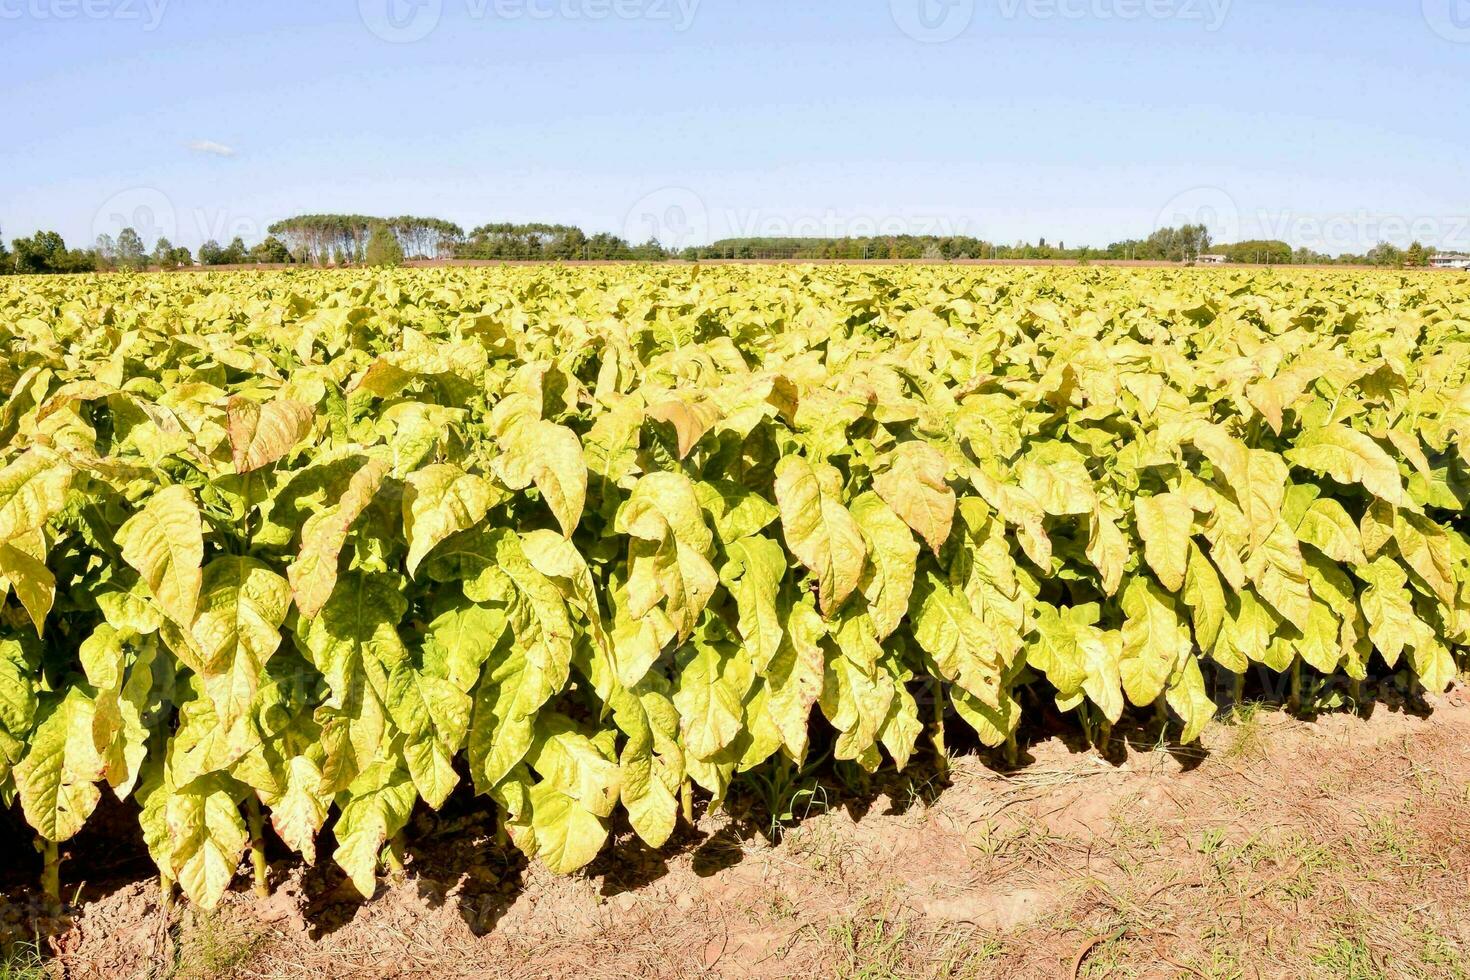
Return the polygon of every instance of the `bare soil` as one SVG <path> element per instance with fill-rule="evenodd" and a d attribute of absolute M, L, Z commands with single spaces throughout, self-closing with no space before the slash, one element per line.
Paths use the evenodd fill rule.
<path fill-rule="evenodd" d="M 1059 738 L 1032 745 L 1022 766 L 1008 773 L 982 753 L 954 758 L 947 780 L 930 771 L 879 783 L 827 781 L 795 801 L 798 819 L 772 829 L 764 804 L 745 798 L 655 853 L 622 833 L 615 847 L 583 874 L 561 879 L 498 848 L 485 812 L 467 801 L 415 819 L 406 875 L 363 904 L 327 865 L 308 870 L 280 855 L 271 899 L 254 898 L 245 877 L 214 913 L 161 909 L 157 883 L 124 853 L 80 888 L 80 909 L 45 942 L 47 972 L 70 977 L 410 978 L 485 977 L 1062 977 L 1351 978 L 1470 977 L 1470 693 L 1460 687 L 1419 713 L 1378 705 L 1365 717 L 1339 713 L 1304 722 L 1264 708 L 1212 725 L 1200 747 L 1154 745 L 1140 728 L 1108 759 Z M 72 882 L 90 871 L 74 858 L 65 873 Z M 26 900 L 11 889 L 11 919 Z"/>

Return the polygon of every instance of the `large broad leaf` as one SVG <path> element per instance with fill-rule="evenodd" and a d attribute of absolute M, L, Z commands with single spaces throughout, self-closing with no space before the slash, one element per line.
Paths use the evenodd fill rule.
<path fill-rule="evenodd" d="M 761 671 L 775 658 L 786 632 L 778 605 L 778 594 L 787 569 L 787 555 L 776 542 L 760 535 L 752 535 L 729 544 L 726 549 L 729 561 L 720 573 L 722 580 L 736 601 L 738 613 L 737 628 L 750 651 L 756 668 Z"/>
<path fill-rule="evenodd" d="M 228 432 L 236 472 L 242 474 L 263 468 L 283 457 L 311 431 L 315 410 L 309 405 L 285 399 L 278 399 L 262 404 L 243 397 L 233 397 L 227 402 Z"/>
<path fill-rule="evenodd" d="M 347 488 L 337 500 L 308 518 L 301 529 L 301 548 L 298 558 L 286 571 L 297 605 L 303 616 L 315 616 L 330 596 L 337 580 L 340 552 L 354 523 L 371 502 L 381 486 L 390 467 L 384 460 L 367 460 L 351 478 Z"/>
<path fill-rule="evenodd" d="M 623 509 L 619 512 L 615 529 L 630 536 L 627 581 L 630 616 L 639 619 L 660 602 L 681 637 L 690 636 L 719 581 L 710 559 L 713 547 L 713 534 L 705 522 L 695 484 L 681 473 L 650 473 L 638 481 Z"/>
<path fill-rule="evenodd" d="M 181 626 L 188 626 L 193 621 L 201 587 L 204 550 L 202 522 L 194 496 L 185 486 L 172 485 L 152 495 L 141 509 L 119 528 L 116 537 L 123 559 L 139 573 L 164 613 Z"/>
<path fill-rule="evenodd" d="M 96 749 L 93 736 L 94 704 L 79 687 L 73 687 L 46 712 L 30 737 L 28 750 L 12 772 L 25 820 L 41 837 L 56 842 L 68 840 L 78 832 L 94 810 L 101 796 L 97 784 L 103 777 L 103 762 Z"/>
<path fill-rule="evenodd" d="M 867 546 L 857 523 L 841 501 L 841 475 L 830 464 L 810 462 L 799 456 L 786 456 L 777 464 L 775 491 L 787 547 L 818 578 L 819 604 L 824 614 L 829 615 L 859 586 L 867 555 Z"/>
<path fill-rule="evenodd" d="M 1304 433 L 1285 454 L 1294 465 L 1330 476 L 1339 483 L 1360 484 L 1371 493 L 1392 504 L 1407 503 L 1398 466 L 1383 448 L 1370 437 L 1337 422 Z"/>
<path fill-rule="evenodd" d="M 949 536 L 956 508 L 956 495 L 946 481 L 947 464 L 939 451 L 925 442 L 909 441 L 900 444 L 894 451 L 888 468 L 873 476 L 873 487 L 894 512 L 938 554 Z"/>
<path fill-rule="evenodd" d="M 1182 493 L 1171 492 L 1153 496 L 1139 497 L 1135 502 L 1135 516 L 1138 532 L 1144 543 L 1144 557 L 1162 585 L 1171 592 L 1178 592 L 1184 585 L 1189 556 L 1193 525 L 1193 509 Z"/>
<path fill-rule="evenodd" d="M 1125 617 L 1122 629 L 1122 657 L 1120 669 L 1124 692 L 1134 705 L 1145 706 L 1155 702 L 1177 670 L 1182 670 L 1184 660 L 1190 657 L 1193 645 L 1188 628 L 1180 618 L 1173 598 L 1144 576 L 1136 576 L 1129 582 L 1123 594 L 1122 607 Z"/>
<path fill-rule="evenodd" d="M 580 521 L 586 498 L 587 466 L 580 440 L 569 428 L 543 420 L 526 421 L 515 424 L 502 440 L 507 452 L 499 461 L 500 478 L 513 490 L 522 490 L 534 484 L 561 527 L 565 536 L 570 537 Z"/>
<path fill-rule="evenodd" d="M 43 634 L 46 619 L 55 601 L 56 582 L 54 575 L 45 564 L 44 541 L 39 531 L 0 545 L 0 602 L 9 589 L 13 589 L 34 625 L 38 636 Z"/>
<path fill-rule="evenodd" d="M 384 760 L 362 774 L 337 801 L 340 811 L 334 830 L 338 845 L 333 859 L 346 872 L 354 887 L 362 897 L 371 897 L 376 890 L 379 857 L 385 843 L 407 824 L 416 796 L 413 784 L 404 770 Z"/>
<path fill-rule="evenodd" d="M 969 697 L 994 709 L 1001 706 L 1000 685 L 1004 664 L 1000 654 L 1002 644 L 994 628 L 977 615 L 966 596 L 953 591 L 949 585 L 931 572 L 916 584 L 910 615 L 913 621 L 914 639 L 932 659 L 941 677 L 959 686 Z"/>
<path fill-rule="evenodd" d="M 407 567 L 410 575 L 414 574 L 423 558 L 438 544 L 454 533 L 465 530 L 480 522 L 496 501 L 495 489 L 484 478 L 465 472 L 453 464 L 437 463 L 412 473 L 406 478 L 402 509 L 405 535 L 408 543 Z"/>
<path fill-rule="evenodd" d="M 202 658 L 201 673 L 207 693 L 214 702 L 221 726 L 230 727 L 251 707 L 262 671 L 281 643 L 280 629 L 290 604 L 290 591 L 287 581 L 257 559 L 235 556 L 223 556 L 212 561 L 203 572 L 198 614 L 190 632 Z"/>
<path fill-rule="evenodd" d="M 919 546 L 908 527 L 876 493 L 864 493 L 852 501 L 851 513 L 861 529 L 870 557 L 859 584 L 880 640 L 885 640 L 897 630 L 907 612 L 916 574 Z"/>
<path fill-rule="evenodd" d="M 233 878 L 249 839 L 239 808 L 242 794 L 238 785 L 224 775 L 212 775 L 192 782 L 187 788 L 169 793 L 165 808 L 165 819 L 171 839 L 171 859 L 173 874 L 189 900 L 207 910 L 216 906 Z"/>
<path fill-rule="evenodd" d="M 52 455 L 37 449 L 30 449 L 0 470 L 0 544 L 43 529 L 54 514 L 62 508 L 72 479 L 72 468 Z"/>

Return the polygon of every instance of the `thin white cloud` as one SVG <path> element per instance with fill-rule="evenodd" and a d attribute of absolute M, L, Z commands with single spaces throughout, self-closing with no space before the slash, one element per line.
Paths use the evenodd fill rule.
<path fill-rule="evenodd" d="M 194 140 L 188 144 L 188 148 L 196 152 L 223 157 L 232 157 L 237 153 L 233 147 L 211 140 Z"/>

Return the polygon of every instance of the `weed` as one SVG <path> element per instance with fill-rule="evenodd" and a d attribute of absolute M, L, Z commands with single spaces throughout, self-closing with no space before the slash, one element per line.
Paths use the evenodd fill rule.
<path fill-rule="evenodd" d="M 238 924 L 229 922 L 217 913 L 199 911 L 192 914 L 180 937 L 177 964 L 171 976 L 177 980 L 206 980 L 226 974 L 244 963 L 260 944 L 263 937 Z"/>
<path fill-rule="evenodd" d="M 1338 980 L 1378 980 L 1387 976 L 1375 962 L 1371 950 L 1361 938 L 1340 935 L 1315 953 L 1312 959 L 1313 964 L 1321 969 L 1325 976 Z"/>
<path fill-rule="evenodd" d="M 0 980 L 47 980 L 49 974 L 37 945 L 29 943 L 18 943 L 7 949 L 0 949 Z"/>

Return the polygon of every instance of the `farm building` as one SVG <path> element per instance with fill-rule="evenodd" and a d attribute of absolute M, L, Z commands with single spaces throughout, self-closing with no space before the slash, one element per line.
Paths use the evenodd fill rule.
<path fill-rule="evenodd" d="M 1197 256 L 1196 263 L 1200 265 L 1222 265 L 1227 263 L 1228 257 L 1223 254 L 1202 254 Z"/>
<path fill-rule="evenodd" d="M 1459 253 L 1440 253 L 1431 257 L 1429 261 L 1430 266 L 1434 268 L 1447 269 L 1470 270 L 1470 255 Z"/>

